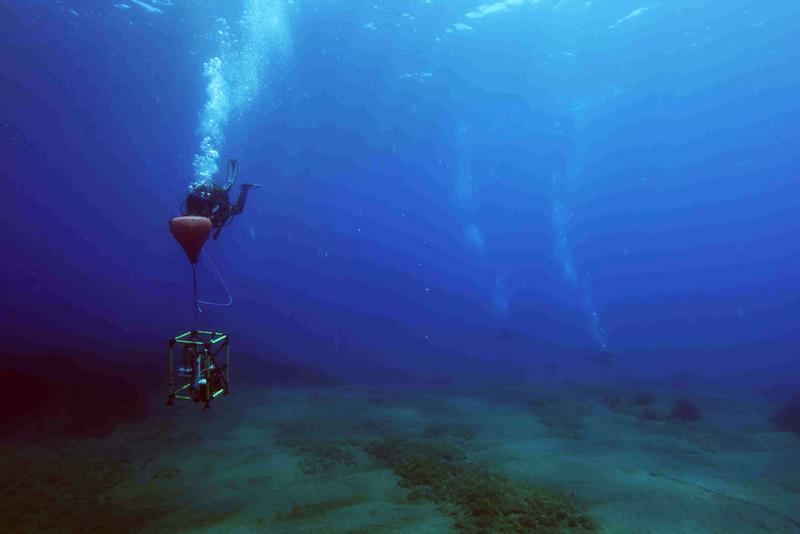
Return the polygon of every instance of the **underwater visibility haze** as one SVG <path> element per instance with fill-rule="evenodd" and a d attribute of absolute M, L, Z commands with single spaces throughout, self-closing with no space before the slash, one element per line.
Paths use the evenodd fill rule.
<path fill-rule="evenodd" d="M 7 397 L 0 421 L 0 531 L 263 532 L 798 532 L 800 516 L 800 4 L 791 0 L 371 0 L 0 0 L 0 183 L 5 194 L 0 220 L 0 306 L 3 328 L 0 374 Z"/>

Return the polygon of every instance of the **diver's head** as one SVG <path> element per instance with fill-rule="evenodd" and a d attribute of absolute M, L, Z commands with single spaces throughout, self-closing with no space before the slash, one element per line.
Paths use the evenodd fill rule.
<path fill-rule="evenodd" d="M 194 215 L 201 216 L 205 215 L 206 207 L 206 203 L 203 197 L 203 195 L 197 192 L 190 192 L 186 199 L 186 210 L 188 215 Z"/>
<path fill-rule="evenodd" d="M 210 197 L 211 189 L 207 183 L 200 183 L 198 184 L 192 184 L 189 189 L 185 203 L 186 209 L 188 215 L 207 216 L 208 206 L 207 202 Z"/>

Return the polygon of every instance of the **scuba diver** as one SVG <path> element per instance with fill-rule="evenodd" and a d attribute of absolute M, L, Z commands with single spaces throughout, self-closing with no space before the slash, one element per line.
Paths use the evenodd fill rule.
<path fill-rule="evenodd" d="M 234 205 L 230 204 L 229 191 L 238 178 L 238 161 L 230 158 L 228 167 L 226 181 L 222 187 L 209 180 L 193 183 L 189 188 L 184 205 L 184 216 L 199 216 L 208 218 L 212 222 L 213 232 L 213 239 L 217 238 L 223 226 L 232 220 L 232 217 L 243 212 L 248 192 L 253 189 L 261 187 L 260 185 L 247 183 L 241 185 L 239 197 Z"/>

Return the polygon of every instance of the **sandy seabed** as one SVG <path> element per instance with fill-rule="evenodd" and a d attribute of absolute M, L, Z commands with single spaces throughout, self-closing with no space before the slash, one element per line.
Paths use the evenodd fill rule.
<path fill-rule="evenodd" d="M 249 389 L 216 399 L 208 412 L 189 402 L 167 407 L 159 401 L 146 422 L 121 426 L 105 439 L 53 441 L 35 446 L 18 443 L 0 444 L 0 532 L 267 532 L 271 533 L 392 532 L 540 532 L 701 533 L 800 532 L 800 436 L 773 430 L 767 404 L 697 393 L 690 395 L 704 414 L 700 421 L 680 422 L 668 417 L 673 402 L 686 393 L 651 390 L 646 397 L 614 384 L 441 390 L 363 388 Z"/>

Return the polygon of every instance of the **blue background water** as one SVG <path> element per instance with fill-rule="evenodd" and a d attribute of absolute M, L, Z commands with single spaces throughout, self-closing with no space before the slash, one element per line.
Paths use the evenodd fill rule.
<path fill-rule="evenodd" d="M 712 377 L 797 361 L 800 308 L 800 7 L 795 1 L 503 1 L 480 6 L 480 0 L 391 2 L 239 0 L 229 2 L 1 1 L 0 6 L 0 177 L 4 194 L 0 240 L 0 311 L 11 352 L 86 345 L 111 357 L 134 350 L 154 360 L 168 338 L 191 325 L 193 314 L 190 265 L 166 229 L 190 183 L 197 178 L 196 159 L 218 149 L 222 169 L 227 157 L 239 157 L 242 182 L 260 182 L 243 215 L 206 247 L 198 278 L 203 299 L 224 303 L 229 298 L 215 268 L 230 288 L 232 307 L 203 306 L 202 324 L 230 332 L 240 358 L 295 359 L 348 380 L 523 380 L 555 373 L 574 376 L 614 372 L 649 375 L 686 371 Z M 605 347 L 618 357 L 611 372 L 590 362 Z M 203 70 L 212 57 L 222 62 L 216 81 Z"/>

